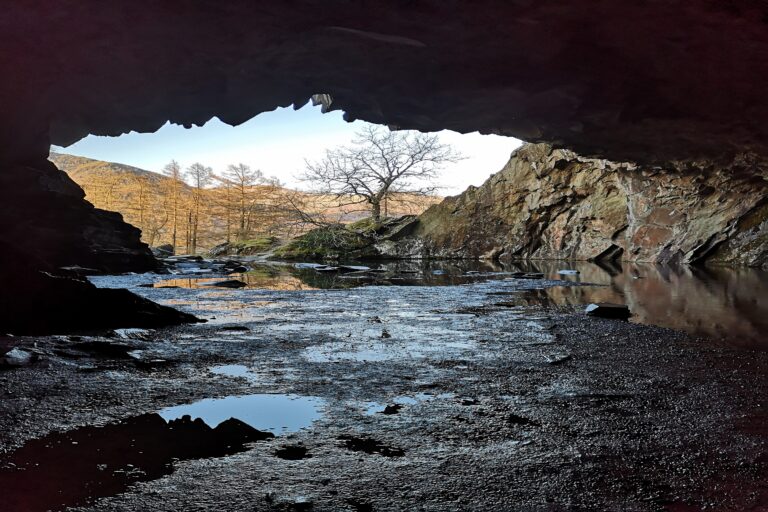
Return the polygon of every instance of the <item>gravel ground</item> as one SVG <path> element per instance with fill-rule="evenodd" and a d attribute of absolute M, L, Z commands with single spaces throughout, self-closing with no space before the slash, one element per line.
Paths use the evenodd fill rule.
<path fill-rule="evenodd" d="M 66 471 L 67 463 L 51 462 L 51 482 L 34 482 L 8 489 L 23 473 L 9 464 L 17 450 L 34 439 L 72 440 L 74 433 L 117 435 L 110 428 L 130 418 L 202 399 L 255 394 L 290 394 L 292 398 L 311 396 L 321 413 L 303 429 L 248 444 L 230 455 L 175 457 L 158 473 L 142 467 L 120 468 L 119 494 L 92 491 L 89 498 L 61 503 L 91 510 L 378 510 L 620 510 L 625 511 L 768 510 L 768 409 L 768 353 L 729 349 L 667 329 L 588 317 L 575 308 L 525 304 L 521 290 L 563 283 L 525 279 L 484 281 L 454 286 L 376 286 L 338 290 L 295 290 L 138 288 L 146 276 L 119 277 L 105 285 L 128 286 L 151 299 L 182 308 L 210 320 L 205 324 L 148 332 L 124 332 L 109 336 L 18 338 L 16 344 L 38 357 L 31 366 L 0 371 L 0 485 L 12 510 L 25 510 L 23 492 L 56 493 L 56 471 Z"/>

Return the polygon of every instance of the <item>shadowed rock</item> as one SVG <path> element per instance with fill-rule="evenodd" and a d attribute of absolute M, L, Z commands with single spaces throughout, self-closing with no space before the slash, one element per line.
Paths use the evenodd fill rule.
<path fill-rule="evenodd" d="M 619 304 L 603 303 L 594 303 L 588 305 L 585 310 L 586 314 L 590 316 L 605 318 L 620 319 L 627 320 L 631 314 L 628 306 Z"/>

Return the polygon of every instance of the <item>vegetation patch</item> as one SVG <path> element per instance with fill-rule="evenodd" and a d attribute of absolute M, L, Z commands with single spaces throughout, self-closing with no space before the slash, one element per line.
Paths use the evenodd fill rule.
<path fill-rule="evenodd" d="M 255 238 L 231 243 L 231 252 L 238 255 L 249 255 L 267 252 L 275 246 L 278 242 L 278 238 L 274 236 L 264 236 Z"/>
<path fill-rule="evenodd" d="M 375 233 L 371 231 L 362 232 L 340 224 L 336 224 L 316 228 L 292 240 L 285 245 L 275 250 L 274 255 L 275 259 L 308 261 L 317 260 L 336 260 L 348 258 L 352 259 L 374 257 L 378 254 L 373 246 L 376 241 Z"/>

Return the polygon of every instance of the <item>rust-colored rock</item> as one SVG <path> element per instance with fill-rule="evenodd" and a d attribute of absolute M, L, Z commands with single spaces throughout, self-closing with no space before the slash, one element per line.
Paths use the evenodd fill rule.
<path fill-rule="evenodd" d="M 390 256 L 420 258 L 572 259 L 577 260 L 622 258 L 626 260 L 665 263 L 710 263 L 761 266 L 768 264 L 768 207 L 765 200 L 768 183 L 760 177 L 762 161 L 740 156 L 729 165 L 721 166 L 710 163 L 689 164 L 680 169 L 665 170 L 580 157 L 573 152 L 555 149 L 545 144 L 527 144 L 517 150 L 505 167 L 480 187 L 472 187 L 461 195 L 447 198 L 422 214 L 403 236 L 394 236 L 378 245 L 379 251 Z"/>

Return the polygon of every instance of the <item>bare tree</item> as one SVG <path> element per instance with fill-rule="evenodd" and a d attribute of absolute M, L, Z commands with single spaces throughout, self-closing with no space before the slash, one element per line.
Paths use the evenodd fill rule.
<path fill-rule="evenodd" d="M 168 193 L 168 205 L 170 209 L 170 216 L 172 231 L 172 244 L 174 249 L 178 249 L 177 245 L 177 241 L 179 217 L 179 212 L 181 205 L 181 193 L 183 185 L 183 175 L 180 165 L 174 160 L 173 160 L 163 168 L 163 173 L 171 179 L 167 181 Z"/>
<path fill-rule="evenodd" d="M 192 201 L 192 207 L 189 215 L 190 219 L 189 223 L 190 239 L 190 253 L 195 254 L 197 249 L 199 237 L 200 215 L 203 204 L 203 198 L 204 190 L 212 180 L 213 172 L 211 168 L 199 163 L 193 163 L 187 170 L 187 177 L 193 188 Z"/>
<path fill-rule="evenodd" d="M 326 151 L 325 157 L 320 162 L 306 162 L 306 169 L 301 179 L 314 185 L 317 192 L 334 196 L 343 204 L 367 204 L 374 222 L 380 222 L 382 205 L 391 194 L 398 193 L 425 195 L 435 192 L 436 188 L 432 183 L 445 163 L 454 163 L 462 158 L 450 145 L 441 144 L 437 135 L 417 132 L 394 131 L 370 125 L 357 132 L 351 146 L 344 146 Z"/>
<path fill-rule="evenodd" d="M 220 179 L 228 190 L 228 196 L 231 202 L 227 207 L 236 210 L 239 220 L 239 229 L 237 234 L 238 238 L 242 240 L 247 238 L 251 228 L 251 217 L 253 210 L 253 197 L 254 187 L 264 183 L 264 177 L 262 172 L 247 165 L 241 163 L 237 165 L 229 165 L 223 175 Z"/>

